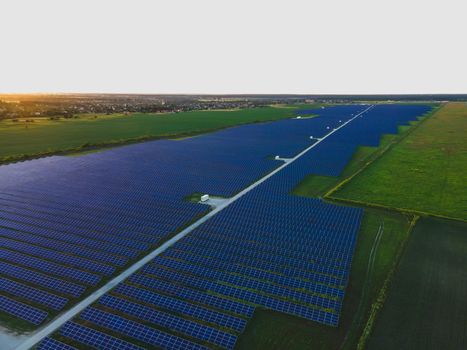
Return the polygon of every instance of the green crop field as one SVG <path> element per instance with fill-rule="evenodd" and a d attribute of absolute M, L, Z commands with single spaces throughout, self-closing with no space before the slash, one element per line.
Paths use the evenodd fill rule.
<path fill-rule="evenodd" d="M 312 105 L 298 105 L 293 107 L 276 106 L 236 110 L 196 111 L 176 113 L 157 114 L 107 115 L 82 115 L 77 119 L 68 119 L 52 120 L 41 118 L 37 118 L 32 122 L 6 120 L 0 122 L 0 159 L 8 157 L 16 157 L 50 152 L 50 153 L 79 148 L 85 145 L 100 145 L 118 143 L 127 140 L 188 136 L 242 124 L 276 120 L 293 116 L 296 109 L 301 108 L 312 108 Z"/>
<path fill-rule="evenodd" d="M 371 203 L 402 209 L 413 210 L 434 214 L 463 219 L 467 219 L 467 120 L 467 103 L 447 103 L 431 117 L 422 122 L 416 129 L 344 186 L 332 194 L 333 198 Z"/>
<path fill-rule="evenodd" d="M 382 135 L 379 147 L 374 147 L 362 146 L 358 147 L 351 160 L 347 165 L 340 176 L 336 177 L 315 175 L 309 175 L 293 190 L 293 194 L 308 197 L 322 197 L 328 191 L 361 168 L 368 162 L 380 155 L 391 143 L 396 142 L 413 126 L 419 122 L 413 122 L 411 126 L 399 126 L 399 133 L 395 135 L 394 134 Z"/>
<path fill-rule="evenodd" d="M 351 274 L 339 327 L 333 328 L 291 316 L 266 310 L 257 310 L 244 333 L 239 338 L 237 349 L 266 349 L 270 350 L 289 349 L 338 349 L 343 345 L 342 349 L 355 349 L 361 332 L 365 324 L 370 307 L 394 262 L 396 256 L 407 238 L 411 218 L 397 213 L 372 209 L 366 209 L 359 234 L 356 253 L 353 261 Z M 371 250 L 375 251 L 374 258 L 370 258 Z M 380 240 L 376 239 L 381 230 Z"/>
<path fill-rule="evenodd" d="M 467 224 L 460 222 L 435 219 L 421 219 L 410 238 L 398 271 L 395 276 L 387 300 L 368 343 L 368 349 L 422 349 L 426 350 L 435 349 L 467 349 L 467 343 L 467 234 Z"/>

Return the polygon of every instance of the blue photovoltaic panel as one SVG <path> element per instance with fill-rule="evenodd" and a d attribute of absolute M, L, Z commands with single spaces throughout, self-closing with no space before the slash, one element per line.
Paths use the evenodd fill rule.
<path fill-rule="evenodd" d="M 85 291 L 85 287 L 73 283 L 68 281 L 65 281 L 55 278 L 33 271 L 14 265 L 10 264 L 0 261 L 0 270 L 2 274 L 24 281 L 30 283 L 53 290 L 61 293 L 68 294 L 74 297 L 78 297 Z"/>
<path fill-rule="evenodd" d="M 0 216 L 5 219 L 14 220 L 18 221 L 23 220 L 25 224 L 39 226 L 37 227 L 50 229 L 64 233 L 70 233 L 87 237 L 96 237 L 96 233 L 90 230 L 73 226 L 70 222 L 57 222 L 35 217 L 29 215 L 25 216 L 14 213 L 10 213 L 3 211 Z M 102 240 L 111 243 L 116 243 L 131 248 L 145 250 L 150 246 L 145 243 L 125 238 L 120 237 L 116 235 L 112 235 L 101 233 L 98 237 Z"/>
<path fill-rule="evenodd" d="M 99 251 L 89 249 L 85 247 L 67 243 L 31 234 L 8 229 L 0 227 L 0 236 L 9 238 L 24 242 L 41 246 L 47 248 L 62 252 L 69 253 L 89 259 L 113 265 L 122 266 L 127 263 L 127 259 Z"/>
<path fill-rule="evenodd" d="M 82 236 L 74 235 L 69 232 L 65 235 L 61 232 L 54 231 L 49 228 L 46 229 L 31 225 L 15 221 L 7 220 L 0 217 L 0 226 L 1 226 L 19 231 L 36 234 L 50 238 L 54 238 L 59 240 L 81 245 L 90 248 L 104 251 L 118 255 L 134 258 L 138 255 L 138 251 L 133 249 L 113 244 L 105 243 L 101 241 Z"/>
<path fill-rule="evenodd" d="M 47 292 L 4 278 L 0 277 L 0 291 L 6 292 L 11 295 L 20 297 L 27 300 L 49 307 L 55 310 L 61 310 L 65 305 L 68 301 L 68 299 Z"/>
<path fill-rule="evenodd" d="M 258 292 L 264 292 L 269 295 L 275 293 L 275 297 L 286 298 L 304 303 L 329 309 L 337 310 L 340 304 L 331 299 L 306 294 L 282 289 L 275 288 L 275 286 L 258 281 L 254 281 L 238 280 L 234 277 L 230 279 L 219 280 L 219 283 L 179 273 L 155 267 L 157 268 L 150 273 L 154 276 L 167 279 L 190 287 L 197 288 L 208 291 L 213 291 L 220 295 L 236 295 L 239 293 L 246 293 L 232 286 L 225 285 L 227 283 L 250 289 L 254 289 Z M 250 297 L 250 302 L 258 304 L 257 301 L 264 297 L 254 295 Z M 146 267 L 142 272 L 147 272 Z"/>
<path fill-rule="evenodd" d="M 44 321 L 47 317 L 49 313 L 30 306 L 23 303 L 18 302 L 4 296 L 0 295 L 0 311 L 4 312 L 22 319 L 27 321 L 33 324 L 38 325 Z"/>
<path fill-rule="evenodd" d="M 125 341 L 108 335 L 102 332 L 69 321 L 64 326 L 60 328 L 59 334 L 80 343 L 96 349 L 108 349 L 131 350 L 144 350 L 140 347 Z"/>
<path fill-rule="evenodd" d="M 100 241 L 85 237 L 74 235 L 68 231 L 66 235 L 61 232 L 57 232 L 47 227 L 47 229 L 32 225 L 9 220 L 0 217 L 0 226 L 18 231 L 37 235 L 52 239 L 56 239 L 60 241 L 84 246 L 87 248 L 104 251 L 104 253 L 111 253 L 115 255 L 134 257 L 137 255 L 137 251 L 133 249 L 111 244 L 107 242 Z"/>
<path fill-rule="evenodd" d="M 219 297 L 176 285 L 174 285 L 164 281 L 146 277 L 142 275 L 138 274 L 130 277 L 128 281 L 166 293 L 175 295 L 176 296 L 188 300 L 201 303 L 218 309 L 232 312 L 242 316 L 251 317 L 254 311 L 253 307 L 232 300 L 221 298 Z"/>
<path fill-rule="evenodd" d="M 311 280 L 322 285 L 337 286 L 335 287 L 342 286 L 343 282 L 341 278 L 336 278 L 329 276 L 316 274 L 302 270 L 294 270 L 290 268 L 281 268 L 273 264 L 266 263 L 262 264 L 260 262 L 253 259 L 243 259 L 243 262 L 247 261 L 251 261 L 251 266 L 235 261 L 227 261 L 215 260 L 214 258 L 203 256 L 203 253 L 200 249 L 200 254 L 195 254 L 191 252 L 181 251 L 175 248 L 168 251 L 164 252 L 164 256 L 168 256 L 188 261 L 197 264 L 201 264 L 207 266 L 214 266 L 240 274 L 245 275 L 250 275 L 259 279 L 264 279 L 272 281 L 285 278 L 289 280 L 297 281 L 299 285 L 310 283 L 305 280 Z M 274 269 L 274 272 L 268 272 Z M 309 282 L 313 284 L 315 282 Z"/>
<path fill-rule="evenodd" d="M 328 278 L 317 279 L 319 278 L 314 276 L 309 276 L 308 280 L 318 280 L 317 282 L 313 282 L 282 275 L 277 273 L 273 273 L 253 267 L 245 266 L 218 260 L 214 261 L 213 259 L 184 252 L 180 252 L 174 249 L 164 254 L 164 256 L 171 257 L 189 262 L 196 268 L 197 265 L 212 267 L 221 270 L 254 278 L 261 280 L 266 280 L 281 285 L 303 290 L 303 289 L 322 294 L 336 295 L 343 298 L 343 290 L 335 286 L 340 286 L 340 280 Z"/>
<path fill-rule="evenodd" d="M 125 235 L 141 242 L 154 243 L 158 240 L 154 236 L 155 232 L 149 229 L 139 228 L 136 232 L 134 225 L 130 224 L 127 216 L 119 215 L 113 211 L 107 211 L 101 207 L 84 207 L 75 203 L 69 203 L 58 198 L 53 199 L 49 197 L 39 195 L 35 196 L 30 194 L 26 197 L 18 193 L 13 194 L 0 192 L 0 201 L 4 206 L 33 208 L 43 213 L 60 217 L 64 216 L 83 227 L 89 229 L 99 232 L 110 232 L 118 234 L 120 230 L 132 230 Z M 100 239 L 97 235 L 94 239 Z M 145 231 L 149 231 L 146 233 L 141 233 Z"/>
<path fill-rule="evenodd" d="M 169 334 L 133 321 L 96 309 L 92 307 L 88 307 L 85 311 L 80 314 L 80 318 L 93 323 L 102 327 L 107 328 L 130 337 L 151 345 L 163 348 L 178 349 L 209 349 L 205 347 L 184 339 Z"/>
<path fill-rule="evenodd" d="M 154 262 L 163 266 L 175 269 L 179 272 L 191 274 L 201 277 L 216 281 L 215 283 L 222 283 L 239 286 L 264 292 L 282 297 L 298 300 L 304 303 L 315 304 L 321 305 L 319 304 L 326 302 L 326 299 L 322 300 L 322 297 L 310 295 L 301 291 L 292 290 L 291 288 L 283 287 L 272 284 L 266 281 L 262 281 L 225 273 L 214 270 L 201 267 L 194 265 L 185 264 L 171 259 L 164 259 L 157 257 Z M 142 270 L 146 273 L 157 275 L 161 268 L 156 265 L 148 265 Z M 338 293 L 328 295 L 331 297 L 339 297 Z M 320 292 L 328 292 L 324 287 Z M 216 287 L 209 287 L 210 290 L 214 290 Z M 328 307 L 335 308 L 330 303 Z"/>
<path fill-rule="evenodd" d="M 45 338 L 37 347 L 36 349 L 39 350 L 75 350 L 77 349 L 67 344 L 65 344 L 52 338 Z"/>
<path fill-rule="evenodd" d="M 56 262 L 74 266 L 74 267 L 81 268 L 94 272 L 109 275 L 114 272 L 115 268 L 108 265 L 104 265 L 93 261 L 55 251 L 55 250 L 44 248 L 38 246 L 16 241 L 2 237 L 0 237 L 0 245 L 4 247 L 24 253 L 51 260 Z"/>
<path fill-rule="evenodd" d="M 246 326 L 246 321 L 240 318 L 225 314 L 196 305 L 174 298 L 129 285 L 123 284 L 117 287 L 114 292 L 141 302 L 150 304 L 155 306 L 175 313 L 184 315 L 225 328 L 229 328 L 241 333 Z"/>
<path fill-rule="evenodd" d="M 22 264 L 21 265 L 39 270 L 48 274 L 54 275 L 77 281 L 92 285 L 96 285 L 101 280 L 100 276 L 87 272 L 64 266 L 45 260 L 20 253 L 0 248 L 0 258 L 8 261 L 12 263 Z"/>
<path fill-rule="evenodd" d="M 180 317 L 171 315 L 167 313 L 157 311 L 148 307 L 111 296 L 107 295 L 100 299 L 99 304 L 120 312 L 136 317 L 143 321 L 148 322 L 185 334 L 194 338 L 214 344 L 227 349 L 232 349 L 236 341 L 236 337 L 232 335 L 207 326 L 186 320 Z"/>

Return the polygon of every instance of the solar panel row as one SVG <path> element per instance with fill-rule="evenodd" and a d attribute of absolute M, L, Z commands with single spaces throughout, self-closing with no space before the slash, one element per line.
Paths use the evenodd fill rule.
<path fill-rule="evenodd" d="M 96 232 L 75 226 L 69 221 L 65 223 L 56 221 L 51 221 L 41 217 L 26 216 L 17 214 L 13 214 L 5 212 L 1 212 L 0 216 L 4 218 L 21 222 L 32 225 L 38 226 L 47 229 L 52 229 L 52 230 L 64 233 L 71 233 L 76 235 L 80 235 L 91 238 L 95 237 Z M 130 248 L 144 250 L 148 249 L 149 245 L 145 243 L 136 241 L 130 238 L 122 237 L 115 235 L 105 232 L 107 233 L 102 233 L 98 236 L 100 240 L 124 246 Z"/>
<path fill-rule="evenodd" d="M 59 263 L 61 263 L 93 272 L 97 273 L 101 273 L 105 275 L 111 275 L 115 270 L 115 268 L 86 259 L 49 249 L 40 247 L 36 245 L 24 243 L 19 241 L 9 239 L 4 237 L 0 237 L 0 245 L 3 247 L 30 255 L 50 260 Z"/>
<path fill-rule="evenodd" d="M 123 340 L 108 335 L 104 333 L 88 327 L 86 327 L 74 322 L 67 322 L 62 328 L 61 326 L 59 333 L 63 336 L 93 348 L 98 349 L 108 349 L 131 350 L 144 350 L 140 347 Z"/>
<path fill-rule="evenodd" d="M 114 264 L 118 266 L 126 265 L 127 259 L 112 255 L 99 251 L 89 249 L 85 247 L 62 242 L 55 239 L 51 239 L 23 232 L 20 232 L 0 227 L 0 236 L 21 241 L 56 250 L 65 252 L 69 252 L 81 257 L 97 261 L 106 264 Z"/>
<path fill-rule="evenodd" d="M 155 265 L 147 265 L 142 269 L 146 273 L 157 275 L 161 270 L 161 266 L 175 270 L 178 273 L 192 274 L 199 277 L 203 277 L 212 280 L 216 283 L 222 283 L 244 287 L 250 289 L 254 289 L 258 291 L 263 291 L 267 293 L 301 301 L 305 303 L 314 304 L 313 300 L 316 298 L 311 293 L 319 294 L 326 294 L 331 297 L 338 297 L 342 296 L 342 291 L 338 289 L 334 289 L 321 285 L 319 290 L 307 289 L 308 294 L 301 291 L 293 290 L 294 286 L 286 285 L 285 287 L 272 284 L 270 280 L 261 280 L 251 279 L 245 276 L 240 276 L 215 270 L 213 266 L 209 268 L 178 261 L 157 257 L 154 261 Z M 207 289 L 212 290 L 212 285 L 209 285 Z M 321 300 L 319 298 L 315 301 Z"/>
<path fill-rule="evenodd" d="M 47 318 L 48 314 L 47 312 L 38 309 L 20 302 L 16 301 L 4 296 L 0 295 L 0 310 L 10 315 L 14 316 L 32 323 L 33 324 L 37 325 L 43 322 Z"/>
<path fill-rule="evenodd" d="M 173 284 L 160 280 L 158 280 L 144 276 L 140 274 L 135 274 L 127 280 L 131 282 L 151 289 L 160 292 L 165 293 L 194 302 L 203 304 L 216 309 L 234 313 L 241 316 L 248 317 L 252 316 L 254 308 L 250 306 L 228 299 L 204 293 L 199 291 Z"/>
<path fill-rule="evenodd" d="M 68 299 L 37 289 L 21 283 L 16 282 L 12 280 L 0 277 L 0 291 L 5 292 L 13 296 L 17 296 L 26 300 L 49 307 L 55 310 L 61 310 L 65 305 L 68 301 Z"/>
<path fill-rule="evenodd" d="M 16 265 L 11 264 L 0 261 L 0 270 L 3 274 L 14 278 L 20 280 L 38 285 L 57 292 L 70 295 L 74 297 L 78 297 L 85 291 L 85 287 L 75 284 L 71 282 L 65 281 L 23 268 Z"/>
<path fill-rule="evenodd" d="M 317 281 L 313 282 L 301 279 L 296 279 L 292 277 L 270 272 L 249 266 L 245 266 L 233 263 L 221 261 L 214 261 L 213 259 L 184 252 L 180 252 L 176 250 L 172 250 L 164 255 L 166 256 L 184 260 L 187 262 L 196 263 L 202 266 L 210 267 L 233 273 L 237 275 L 242 275 L 261 280 L 264 280 L 281 285 L 302 290 L 304 289 L 321 294 L 334 295 L 343 296 L 343 291 L 337 287 L 341 281 L 329 278 L 325 278 L 321 279 L 313 275 L 310 279 Z"/>
<path fill-rule="evenodd" d="M 18 264 L 48 273 L 49 274 L 62 277 L 91 285 L 95 285 L 101 280 L 100 276 L 87 272 L 73 268 L 60 265 L 50 261 L 44 260 L 20 253 L 0 248 L 0 258 L 8 261 L 12 263 Z"/>
<path fill-rule="evenodd" d="M 186 316 L 216 325 L 223 328 L 229 328 L 238 332 L 242 332 L 246 324 L 245 320 L 240 318 L 219 312 L 184 301 L 158 293 L 125 284 L 121 284 L 114 291 L 114 292 L 125 297 L 127 297 L 143 303 L 148 304 L 167 311 Z"/>
<path fill-rule="evenodd" d="M 196 253 L 179 250 L 175 247 L 169 251 L 165 252 L 165 256 L 169 256 L 191 262 L 208 266 L 218 266 L 225 270 L 233 269 L 233 272 L 240 271 L 237 273 L 255 276 L 258 274 L 262 275 L 267 275 L 269 280 L 277 276 L 277 278 L 288 278 L 300 281 L 299 283 L 305 283 L 309 280 L 316 281 L 315 283 L 319 283 L 330 286 L 341 286 L 343 282 L 341 278 L 332 277 L 332 276 L 313 273 L 308 271 L 279 266 L 271 263 L 256 260 L 252 258 L 233 257 L 222 261 L 208 255 L 200 249 Z"/>
<path fill-rule="evenodd" d="M 183 319 L 183 318 L 166 313 L 157 311 L 148 307 L 111 296 L 107 295 L 100 299 L 99 304 L 137 318 L 142 321 L 149 322 L 154 324 L 195 338 L 201 340 L 229 349 L 233 348 L 236 340 L 235 336 L 211 327 L 201 325 L 195 322 Z"/>
<path fill-rule="evenodd" d="M 208 349 L 205 347 L 197 344 L 144 325 L 140 323 L 103 311 L 97 309 L 93 307 L 90 307 L 80 314 L 80 319 L 84 320 L 108 329 L 112 330 L 150 345 L 163 348 L 178 349 L 182 350 L 185 349 Z"/>
<path fill-rule="evenodd" d="M 137 256 L 137 251 L 132 249 L 112 244 L 102 244 L 105 242 L 80 236 L 78 236 L 68 233 L 65 235 L 61 232 L 57 232 L 50 229 L 45 229 L 35 226 L 22 223 L 15 221 L 5 220 L 4 218 L 0 218 L 0 224 L 2 227 L 46 237 L 57 240 L 75 244 L 93 249 L 100 250 L 103 252 L 113 253 L 117 255 L 133 258 Z"/>
<path fill-rule="evenodd" d="M 137 227 L 128 223 L 128 217 L 125 215 L 131 215 L 131 213 L 116 213 L 112 211 L 107 211 L 98 207 L 86 207 L 79 204 L 71 204 L 57 197 L 35 194 L 31 192 L 23 192 L 18 191 L 14 194 L 0 192 L 0 198 L 5 206 L 33 206 L 40 209 L 43 213 L 53 213 L 57 216 L 66 216 L 78 222 L 81 227 L 93 230 L 98 232 L 110 230 L 128 230 L 128 236 L 138 241 L 154 244 L 155 240 L 153 236 L 154 232 L 150 234 L 142 233 L 137 233 Z M 97 235 L 94 239 L 100 239 Z M 103 218 L 99 219 L 100 215 Z"/>
<path fill-rule="evenodd" d="M 69 345 L 63 343 L 52 338 L 46 338 L 37 346 L 37 350 L 75 350 L 77 349 Z"/>

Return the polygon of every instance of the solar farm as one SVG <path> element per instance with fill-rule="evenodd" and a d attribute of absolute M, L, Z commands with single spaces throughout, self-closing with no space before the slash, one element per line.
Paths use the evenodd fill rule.
<path fill-rule="evenodd" d="M 296 111 L 296 117 L 277 121 L 238 126 L 181 140 L 160 140 L 133 144 L 75 157 L 53 156 L 0 166 L 0 316 L 6 327 L 14 323 L 31 334 L 23 348 L 52 349 L 234 349 L 257 309 L 267 309 L 330 327 L 339 326 L 364 209 L 290 194 L 307 175 L 340 176 L 359 146 L 377 147 L 383 134 L 397 134 L 398 129 L 431 111 L 432 106 L 419 104 L 351 104 Z M 188 200 L 194 194 L 206 194 L 220 200 L 218 205 Z M 314 118 L 297 118 L 312 114 Z"/>

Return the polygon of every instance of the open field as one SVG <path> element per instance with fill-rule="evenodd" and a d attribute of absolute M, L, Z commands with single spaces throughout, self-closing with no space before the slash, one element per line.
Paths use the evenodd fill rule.
<path fill-rule="evenodd" d="M 430 118 L 423 122 L 410 134 L 348 183 L 332 194 L 333 198 L 379 204 L 390 207 L 418 211 L 462 219 L 467 219 L 467 186 L 467 139 L 466 135 L 467 125 L 467 105 L 463 103 L 449 103 L 443 107 Z"/>
<path fill-rule="evenodd" d="M 74 149 L 87 145 L 102 145 L 122 142 L 126 140 L 132 140 L 169 137 L 180 137 L 194 135 L 236 125 L 276 120 L 290 117 L 294 115 L 294 110 L 306 106 L 298 105 L 292 108 L 280 108 L 270 107 L 223 111 L 197 111 L 161 114 L 101 115 L 86 114 L 77 119 L 69 119 L 51 120 L 37 117 L 33 122 L 15 122 L 8 120 L 0 122 L 0 159 L 7 157 L 14 157 Z M 313 108 L 309 104 L 306 108 Z"/>
<path fill-rule="evenodd" d="M 366 209 L 359 234 L 357 246 L 352 265 L 352 269 L 344 303 L 340 324 L 338 328 L 331 328 L 291 316 L 266 310 L 257 310 L 247 329 L 238 341 L 238 349 L 323 349 L 337 349 L 341 347 L 345 349 L 355 349 L 357 343 L 371 305 L 383 283 L 389 270 L 393 267 L 394 259 L 408 236 L 410 218 L 400 214 L 380 210 Z M 381 226 L 383 230 L 379 244 L 374 243 Z M 374 245 L 377 253 L 371 265 L 370 255 Z"/>
<path fill-rule="evenodd" d="M 391 134 L 383 135 L 379 147 L 374 147 L 362 146 L 358 147 L 351 160 L 345 168 L 341 175 L 337 177 L 314 175 L 309 175 L 294 189 L 293 194 L 308 197 L 323 197 L 328 191 L 348 177 L 352 175 L 367 163 L 375 158 L 385 151 L 385 148 L 392 143 L 396 142 L 414 125 L 418 123 L 418 122 L 413 122 L 411 126 L 400 126 L 398 135 Z"/>
<path fill-rule="evenodd" d="M 467 349 L 466 317 L 467 313 L 467 302 L 465 297 L 467 293 L 467 227 L 466 223 L 436 219 L 421 219 L 411 236 L 390 290 L 389 296 L 376 324 L 375 330 L 371 336 L 368 345 L 368 349 Z"/>

